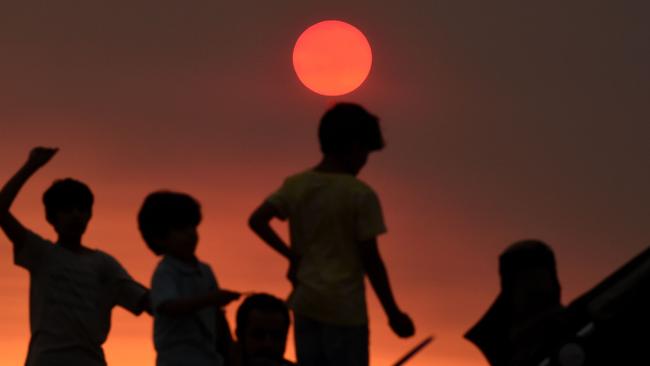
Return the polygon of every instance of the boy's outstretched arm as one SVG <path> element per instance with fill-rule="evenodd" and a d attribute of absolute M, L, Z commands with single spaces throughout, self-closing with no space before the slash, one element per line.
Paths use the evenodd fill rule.
<path fill-rule="evenodd" d="M 400 337 L 411 337 L 415 332 L 415 328 L 413 323 L 409 316 L 400 310 L 394 298 L 390 285 L 386 269 L 378 249 L 376 238 L 360 242 L 361 255 L 365 271 L 376 294 L 389 320 L 390 328 Z"/>
<path fill-rule="evenodd" d="M 222 289 L 203 295 L 188 298 L 171 300 L 164 302 L 156 308 L 157 311 L 173 316 L 177 316 L 194 312 L 202 309 L 206 307 L 215 306 L 222 307 L 240 298 L 241 294 L 238 292 Z"/>
<path fill-rule="evenodd" d="M 23 244 L 28 231 L 10 212 L 10 208 L 20 190 L 31 176 L 50 160 L 56 153 L 58 149 L 39 147 L 35 147 L 31 152 L 27 161 L 4 186 L 0 192 L 0 226 L 14 246 L 17 250 L 21 248 Z"/>

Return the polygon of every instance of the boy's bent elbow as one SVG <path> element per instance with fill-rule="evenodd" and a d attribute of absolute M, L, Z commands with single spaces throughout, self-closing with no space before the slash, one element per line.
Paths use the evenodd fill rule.
<path fill-rule="evenodd" d="M 0 203 L 0 224 L 4 224 L 8 222 L 11 218 L 12 216 L 9 209 L 8 205 L 1 205 Z"/>
<path fill-rule="evenodd" d="M 255 214 L 255 212 L 254 212 L 249 216 L 248 220 L 248 224 L 249 228 L 252 228 L 256 226 L 257 222 L 257 218 Z"/>
<path fill-rule="evenodd" d="M 248 221 L 248 225 L 251 230 L 255 232 L 257 232 L 264 226 L 264 222 L 256 213 L 258 212 L 254 212 L 249 218 Z"/>
<path fill-rule="evenodd" d="M 274 211 L 272 206 L 269 203 L 265 202 L 257 208 L 251 215 L 248 220 L 248 225 L 254 232 L 258 232 L 269 226 L 269 224 L 274 215 Z"/>

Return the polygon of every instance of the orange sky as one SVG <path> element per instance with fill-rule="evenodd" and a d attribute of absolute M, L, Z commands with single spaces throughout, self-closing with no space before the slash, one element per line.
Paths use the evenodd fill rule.
<path fill-rule="evenodd" d="M 306 27 L 322 19 L 343 19 L 361 28 L 373 47 L 373 69 L 363 87 L 342 99 L 361 103 L 380 116 L 388 144 L 386 150 L 373 155 L 360 177 L 374 187 L 381 197 L 389 232 L 379 241 L 399 304 L 416 320 L 417 336 L 403 341 L 391 334 L 373 293 L 369 292 L 372 365 L 389 365 L 428 334 L 438 337 L 410 365 L 486 366 L 478 350 L 460 337 L 482 314 L 498 292 L 497 256 L 510 242 L 527 237 L 542 238 L 555 248 L 565 303 L 576 297 L 648 245 L 650 234 L 648 149 L 650 85 L 648 3 L 526 4 L 504 0 L 487 5 L 459 2 L 412 2 L 408 7 L 394 3 L 331 1 L 324 5 L 289 1 L 272 4 L 218 4 L 213 1 L 180 2 L 138 0 L 123 4 L 69 1 L 39 2 L 3 1 L 0 17 L 0 179 L 4 183 L 25 159 L 31 146 L 42 144 L 62 148 L 54 160 L 26 185 L 12 211 L 29 227 L 52 239 L 54 234 L 45 221 L 39 196 L 55 178 L 72 176 L 89 183 L 97 199 L 86 242 L 115 256 L 140 282 L 148 283 L 156 261 L 137 233 L 135 215 L 146 193 L 164 187 L 188 192 L 202 201 L 204 212 L 198 256 L 212 265 L 221 284 L 232 289 L 266 291 L 286 297 L 289 287 L 284 279 L 285 263 L 251 234 L 245 224 L 250 211 L 288 175 L 317 163 L 316 125 L 324 109 L 334 101 L 314 94 L 302 86 L 291 69 L 292 43 Z M 28 343 L 28 273 L 12 264 L 10 243 L 0 234 L 0 365 L 21 365 Z M 115 310 L 106 352 L 109 365 L 153 365 L 151 320 Z"/>

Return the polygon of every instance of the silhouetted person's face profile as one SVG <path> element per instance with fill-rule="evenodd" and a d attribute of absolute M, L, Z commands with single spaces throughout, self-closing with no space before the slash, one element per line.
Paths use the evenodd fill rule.
<path fill-rule="evenodd" d="M 46 217 L 47 221 L 53 226 L 60 239 L 64 240 L 69 239 L 78 240 L 85 232 L 92 215 L 92 206 L 94 201 L 94 197 L 88 186 L 81 182 L 70 178 L 55 181 L 52 185 L 43 195 L 43 202 L 45 207 Z"/>
<path fill-rule="evenodd" d="M 246 298 L 238 310 L 236 332 L 242 355 L 242 359 L 247 366 L 281 363 L 285 352 L 290 320 L 288 308 L 283 301 L 267 294 L 255 294 Z"/>
<path fill-rule="evenodd" d="M 165 248 L 165 253 L 181 258 L 189 258 L 194 256 L 198 242 L 198 236 L 197 227 L 189 225 L 188 226 L 171 228 L 166 235 L 157 240 L 161 246 Z"/>

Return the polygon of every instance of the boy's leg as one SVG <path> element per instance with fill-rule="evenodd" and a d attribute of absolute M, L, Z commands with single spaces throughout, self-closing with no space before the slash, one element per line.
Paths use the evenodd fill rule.
<path fill-rule="evenodd" d="M 293 312 L 294 318 L 294 339 L 296 356 L 298 365 L 303 366 L 323 366 L 327 365 L 324 361 L 324 355 L 322 352 L 322 335 L 323 331 L 321 323 L 309 318 Z"/>
<path fill-rule="evenodd" d="M 298 314 L 294 312 L 294 337 L 297 359 L 299 366 L 369 366 L 369 334 L 368 325 L 354 326 L 341 326 L 326 324 Z"/>
<path fill-rule="evenodd" d="M 369 331 L 367 325 L 355 326 L 347 326 L 325 325 L 323 336 L 323 350 L 327 365 L 348 366 L 369 366 Z"/>

